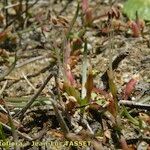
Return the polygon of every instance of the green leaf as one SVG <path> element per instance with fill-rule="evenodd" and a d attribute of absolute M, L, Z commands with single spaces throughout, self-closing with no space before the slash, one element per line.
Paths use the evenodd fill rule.
<path fill-rule="evenodd" d="M 80 92 L 76 89 L 75 88 L 75 87 L 68 85 L 70 84 L 64 83 L 63 87 L 64 85 L 64 89 L 69 96 L 71 96 L 75 97 L 79 104 L 80 104 L 81 99 L 80 96 Z"/>
<path fill-rule="evenodd" d="M 97 101 L 96 99 L 96 103 L 101 106 L 103 106 L 108 102 L 104 99 L 98 99 Z"/>
<path fill-rule="evenodd" d="M 138 13 L 138 15 L 140 19 L 144 19 L 145 20 L 150 21 L 150 0 L 127 0 L 129 1 L 125 2 L 123 9 L 123 11 L 129 18 L 130 19 L 136 19 L 136 10 Z"/>
<path fill-rule="evenodd" d="M 80 106 L 84 106 L 88 104 L 88 100 L 85 98 L 83 99 L 81 99 L 80 104 Z"/>
<path fill-rule="evenodd" d="M 124 116 L 126 116 L 130 122 L 137 126 L 139 126 L 139 121 L 131 116 L 127 110 L 125 106 L 123 106 L 123 110 Z"/>
<path fill-rule="evenodd" d="M 81 107 L 87 105 L 88 103 L 88 102 L 87 98 L 82 98 L 84 99 L 81 99 L 79 104 L 80 104 Z M 81 114 L 83 114 L 85 110 L 85 107 L 84 107 L 79 110 L 81 110 Z"/>

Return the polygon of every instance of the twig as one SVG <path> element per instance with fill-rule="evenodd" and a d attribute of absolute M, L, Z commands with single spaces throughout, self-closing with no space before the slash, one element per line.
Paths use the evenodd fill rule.
<path fill-rule="evenodd" d="M 31 98 L 28 102 L 25 107 L 16 114 L 15 115 L 14 117 L 18 117 L 17 116 L 20 118 L 22 118 L 24 114 L 27 110 L 28 108 L 29 110 L 29 108 L 40 94 L 45 87 L 49 81 L 53 76 L 53 75 L 51 72 L 49 75 L 41 86 L 38 90 Z"/>
<path fill-rule="evenodd" d="M 34 140 L 26 134 L 24 133 L 19 132 L 21 131 L 16 130 L 17 134 L 21 137 L 29 141 L 30 141 Z M 4 127 L 9 131 L 11 131 L 11 127 L 8 127 L 10 126 L 3 124 L 5 123 L 0 122 L 0 124 Z"/>
<path fill-rule="evenodd" d="M 19 5 L 21 4 L 18 2 L 17 3 L 8 5 L 4 7 L 4 9 L 8 9 Z M 28 4 L 33 4 L 35 2 L 28 2 Z M 22 5 L 25 5 L 27 3 L 22 3 Z M 29 0 L 27 0 L 27 1 L 28 1 Z"/>
<path fill-rule="evenodd" d="M 28 60 L 16 65 L 15 68 L 19 68 L 24 66 L 35 61 L 42 59 L 47 57 L 47 55 L 43 55 L 45 56 L 40 56 L 34 57 L 30 59 L 28 59 Z"/>
<path fill-rule="evenodd" d="M 6 81 L 8 80 L 6 80 L 1 90 L 0 91 L 0 96 L 1 96 L 6 87 L 8 82 Z"/>
<path fill-rule="evenodd" d="M 139 103 L 131 101 L 125 100 L 121 100 L 120 99 L 119 104 L 132 108 L 134 108 L 145 109 L 150 111 L 150 105 L 146 104 Z"/>
<path fill-rule="evenodd" d="M 36 91 L 37 90 L 29 80 L 28 80 L 26 75 L 22 72 L 22 74 L 24 78 L 28 84 L 32 89 Z"/>

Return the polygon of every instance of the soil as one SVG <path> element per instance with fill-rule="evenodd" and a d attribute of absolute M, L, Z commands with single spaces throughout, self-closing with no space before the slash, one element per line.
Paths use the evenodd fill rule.
<path fill-rule="evenodd" d="M 133 150 L 137 149 L 142 150 L 146 150 L 150 149 L 150 93 L 150 48 L 149 23 L 146 23 L 143 33 L 138 37 L 134 38 L 130 29 L 131 28 L 115 29 L 111 26 L 107 26 L 108 20 L 107 11 L 112 12 L 110 1 L 89 1 L 89 6 L 92 10 L 93 16 L 99 16 L 104 14 L 105 16 L 94 21 L 91 26 L 87 27 L 85 33 L 82 37 L 78 37 L 79 32 L 83 30 L 83 23 L 81 9 L 74 25 L 71 31 L 70 39 L 67 42 L 66 35 L 77 8 L 77 1 L 73 0 L 49 0 L 42 1 L 40 0 L 29 9 L 25 9 L 35 2 L 30 0 L 27 7 L 24 0 L 21 10 L 18 10 L 19 6 L 13 7 L 13 1 L 7 5 L 11 7 L 7 12 L 2 10 L 2 14 L 0 14 L 0 21 L 2 22 L 0 26 L 0 90 L 1 99 L 5 101 L 5 106 L 1 101 L 1 105 L 7 110 L 7 106 L 10 113 L 13 118 L 16 130 L 24 134 L 21 138 L 19 133 L 17 141 L 24 144 L 20 149 L 51 149 L 64 150 L 69 149 L 108 150 L 123 149 L 122 143 L 127 143 L 129 149 Z M 108 95 L 112 97 L 108 83 L 108 77 L 105 76 L 110 64 L 112 56 L 112 62 L 116 59 L 122 58 L 117 64 L 114 63 L 113 74 L 114 72 L 113 80 L 116 85 L 120 116 L 118 120 L 114 118 L 110 111 L 105 106 L 111 101 L 102 94 L 96 94 L 97 102 L 85 107 L 85 112 L 82 116 L 80 105 L 73 101 L 67 92 L 63 90 L 61 86 L 65 81 L 62 70 L 62 57 L 67 48 L 74 43 L 79 44 L 80 48 L 74 51 L 80 53 L 75 56 L 76 63 L 71 69 L 73 75 L 78 85 L 74 87 L 81 93 L 82 76 L 84 55 L 84 45 L 85 38 L 87 41 L 87 53 L 88 67 L 92 67 L 92 71 L 95 72 L 93 79 L 93 86 L 99 89 L 103 89 Z M 125 110 L 120 101 L 124 100 L 123 94 L 124 90 L 131 79 L 137 80 L 136 84 L 127 100 L 130 102 L 141 104 L 145 106 L 143 109 L 142 105 L 138 107 L 125 104 L 125 107 L 131 116 L 125 115 Z M 44 83 L 46 79 L 52 72 L 54 75 L 38 96 L 34 102 L 21 117 L 16 115 L 38 91 Z M 7 112 L 0 111 L 0 122 L 9 126 Z M 5 127 L 4 134 L 11 143 L 14 139 L 14 135 Z M 59 117 L 59 112 L 69 129 L 69 133 L 62 129 L 61 120 Z M 118 20 L 127 25 L 127 19 L 120 9 L 121 16 Z M 15 60 L 15 53 L 17 56 L 17 61 L 11 72 L 4 76 L 10 69 Z M 113 4 L 115 10 L 118 5 L 123 5 L 123 1 L 118 1 Z M 56 100 L 56 109 L 51 99 Z M 5 5 L 0 1 L 0 7 Z M 3 37 L 1 33 L 8 33 Z M 21 12 L 23 15 L 16 15 Z M 27 139 L 28 135 L 32 140 Z M 103 32 L 105 28 L 108 32 Z M 5 115 L 3 119 L 1 114 Z M 103 102 L 104 99 L 104 104 L 98 104 Z M 13 145 L 10 149 L 14 149 Z M 115 122 L 117 127 L 115 128 Z"/>

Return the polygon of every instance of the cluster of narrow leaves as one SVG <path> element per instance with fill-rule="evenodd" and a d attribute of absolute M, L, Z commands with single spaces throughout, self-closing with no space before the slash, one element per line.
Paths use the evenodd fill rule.
<path fill-rule="evenodd" d="M 112 129 L 116 135 L 121 147 L 125 150 L 129 149 L 129 148 L 125 139 L 121 132 L 122 132 L 121 121 L 118 101 L 119 101 L 117 94 L 118 94 L 118 90 L 115 84 L 112 70 L 107 71 L 108 76 L 109 90 L 101 89 L 95 86 L 94 81 L 95 75 L 91 64 L 87 63 L 89 58 L 87 56 L 87 40 L 82 36 L 74 39 L 67 40 L 67 44 L 65 48 L 64 55 L 64 62 L 63 66 L 64 80 L 60 87 L 62 93 L 67 93 L 66 102 L 65 107 L 67 112 L 72 115 L 77 111 L 75 110 L 80 110 L 81 114 L 84 114 L 85 111 L 92 114 L 94 118 L 93 110 L 95 112 L 102 112 L 104 113 L 108 111 L 112 116 L 111 120 L 113 124 Z M 83 0 L 82 5 L 83 19 L 84 27 L 91 27 L 93 23 L 94 19 L 90 8 L 87 0 Z M 125 86 L 122 90 L 123 92 L 120 98 L 122 100 L 126 100 L 130 99 L 130 97 L 135 88 L 135 87 L 139 80 L 137 76 L 133 77 Z M 144 27 L 144 23 L 139 19 L 137 14 L 136 21 L 131 21 L 125 26 L 130 28 L 134 37 L 139 37 Z M 81 79 L 82 83 L 77 81 L 74 73 L 73 75 L 73 70 L 80 58 L 83 57 L 83 64 L 82 68 L 85 72 L 81 74 Z M 112 23 L 112 19 L 119 19 L 121 15 L 114 8 L 107 13 L 108 21 Z M 124 106 L 124 112 L 128 119 L 137 126 L 141 123 L 136 120 L 137 119 L 132 118 L 128 112 Z M 84 49 L 83 56 L 81 57 L 81 48 L 84 43 Z M 70 38 L 68 35 L 68 39 Z"/>
<path fill-rule="evenodd" d="M 85 39 L 83 35 L 87 27 L 92 27 L 94 21 L 98 18 L 107 17 L 106 21 L 111 26 L 107 26 L 107 28 L 101 30 L 106 33 L 110 32 L 109 27 L 114 28 L 118 30 L 122 27 L 126 29 L 128 28 L 132 30 L 132 36 L 137 37 L 141 36 L 141 34 L 144 28 L 144 22 L 139 19 L 138 12 L 134 21 L 130 21 L 126 23 L 120 21 L 121 13 L 118 8 L 112 7 L 106 14 L 96 17 L 93 16 L 92 9 L 89 7 L 88 0 L 82 0 L 82 7 L 83 23 L 84 29 L 80 32 L 75 37 L 71 36 L 71 31 L 76 20 L 78 15 L 79 9 L 79 5 L 78 5 L 76 13 L 68 30 L 66 33 L 66 44 L 64 48 L 62 69 L 63 75 L 63 81 L 59 83 L 59 88 L 62 93 L 62 95 L 66 95 L 65 108 L 69 115 L 73 115 L 78 109 L 82 115 L 86 112 L 91 113 L 94 118 L 94 113 L 100 112 L 102 114 L 106 112 L 110 113 L 112 124 L 112 134 L 115 133 L 118 140 L 123 150 L 127 150 L 129 149 L 126 141 L 121 132 L 120 119 L 121 121 L 118 101 L 119 101 L 117 94 L 118 94 L 118 90 L 115 84 L 113 74 L 113 70 L 107 70 L 108 78 L 109 89 L 107 90 L 96 87 L 94 83 L 95 76 L 94 71 L 88 57 L 87 43 L 87 39 Z M 122 94 L 121 99 L 128 100 L 135 88 L 135 86 L 138 82 L 138 77 L 134 77 L 126 84 Z M 82 63 L 82 69 L 86 72 L 80 73 L 81 77 L 81 82 L 77 81 L 76 76 L 73 72 L 79 60 L 83 60 Z M 9 37 L 9 33 L 7 30 L 0 33 L 0 42 L 4 41 Z M 128 117 L 133 122 L 137 125 L 141 124 L 129 115 L 129 114 L 124 107 L 124 111 Z M 4 123 L 8 123 L 8 119 L 5 115 L 1 115 L 0 121 Z M 1 56 L 4 60 L 8 57 L 4 50 L 1 50 Z M 57 21 L 54 19 L 52 19 L 53 24 L 57 24 Z M 0 134 L 2 134 L 2 130 L 0 128 Z M 105 132 L 105 136 L 109 137 Z M 40 23 L 40 18 L 37 18 L 39 21 Z M 83 55 L 81 49 L 83 48 Z"/>
<path fill-rule="evenodd" d="M 89 66 L 86 76 L 87 76 L 86 81 L 84 85 L 86 92 L 86 94 L 84 98 L 82 98 L 81 93 L 81 84 L 77 82 L 70 68 L 66 69 L 65 70 L 66 78 L 67 78 L 66 82 L 65 79 L 62 87 L 61 85 L 61 89 L 63 93 L 67 93 L 68 97 L 65 105 L 66 109 L 67 112 L 71 115 L 73 115 L 79 108 L 83 114 L 86 109 L 86 112 L 97 111 L 105 112 L 106 111 L 110 112 L 110 113 L 114 118 L 115 119 L 111 121 L 114 122 L 115 126 L 116 128 L 116 126 L 120 128 L 120 123 L 116 122 L 116 117 L 117 119 L 119 114 L 118 107 L 117 94 L 117 90 L 113 80 L 114 80 L 111 76 L 110 72 L 108 72 L 109 76 L 109 81 L 110 87 L 109 91 L 105 91 L 104 89 L 97 88 L 94 84 L 94 79 L 95 75 L 94 74 L 91 66 Z M 120 99 L 128 100 L 130 96 L 134 90 L 136 85 L 138 81 L 138 79 L 137 77 L 133 77 L 126 85 L 124 89 L 122 89 L 123 93 L 122 94 L 122 98 Z M 121 138 L 119 141 L 121 145 L 122 148 L 125 149 L 128 147 L 125 140 L 123 136 L 121 136 Z M 117 134 L 121 135 L 116 131 L 116 135 Z M 116 129 L 119 130 L 120 133 L 120 129 Z"/>
<path fill-rule="evenodd" d="M 145 11 L 147 12 L 148 8 L 146 4 L 150 2 L 146 2 L 142 3 L 140 0 L 135 2 L 129 2 L 123 6 L 117 5 L 119 6 L 112 6 L 108 12 L 99 16 L 94 16 L 94 12 L 93 11 L 89 6 L 88 1 L 84 0 L 83 0 L 82 4 L 82 8 L 84 16 L 84 22 L 86 26 L 92 26 L 93 22 L 98 19 L 105 20 L 106 20 L 106 27 L 104 27 L 101 29 L 102 33 L 108 33 L 112 31 L 113 29 L 127 32 L 126 31 L 131 30 L 131 35 L 134 37 L 138 37 L 142 36 L 143 31 L 145 26 L 145 24 L 144 20 L 148 20 L 148 18 L 142 17 L 141 18 L 141 13 L 143 16 Z M 128 17 L 128 20 L 130 21 L 124 22 L 122 17 L 123 13 L 124 12 Z M 132 8 L 132 7 L 134 4 L 135 3 L 135 5 L 142 5 L 142 7 L 140 7 L 144 12 L 140 12 L 137 6 L 135 8 L 137 9 Z M 130 15 L 130 12 L 132 12 L 132 15 Z M 122 6 L 123 7 L 123 11 L 122 13 Z M 132 4 L 128 4 L 128 3 L 132 3 Z M 131 8 L 129 7 L 130 5 L 131 7 Z M 134 13 L 134 18 L 133 16 Z M 109 23 L 109 27 L 108 25 Z M 110 27 L 111 25 L 111 29 Z"/>

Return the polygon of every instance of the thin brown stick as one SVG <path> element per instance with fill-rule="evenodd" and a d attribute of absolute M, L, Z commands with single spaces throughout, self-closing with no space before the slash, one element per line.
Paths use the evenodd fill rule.
<path fill-rule="evenodd" d="M 30 87 L 35 91 L 37 90 L 31 82 L 29 81 L 24 72 L 22 72 L 22 74 L 25 80 Z"/>
<path fill-rule="evenodd" d="M 144 104 L 131 101 L 127 100 L 121 100 L 120 99 L 119 104 L 132 108 L 135 108 L 149 110 L 150 112 L 150 105 L 148 104 Z"/>
<path fill-rule="evenodd" d="M 47 57 L 47 55 L 43 55 L 45 56 L 39 56 L 31 58 L 21 63 L 16 65 L 15 68 L 19 68 L 31 63 L 36 61 L 39 60 L 43 59 Z"/>
<path fill-rule="evenodd" d="M 40 94 L 45 87 L 49 81 L 53 76 L 53 75 L 51 72 L 49 75 L 39 89 L 31 98 L 28 102 L 25 107 L 16 114 L 15 115 L 14 117 L 19 117 L 21 119 L 26 111 L 28 111 L 26 110 L 30 108 L 30 107 L 36 99 Z"/>

